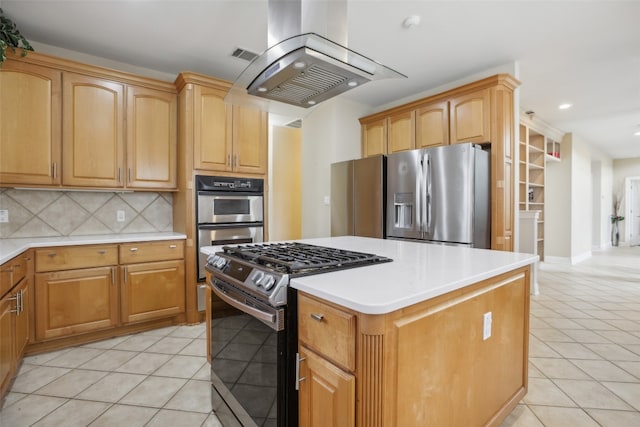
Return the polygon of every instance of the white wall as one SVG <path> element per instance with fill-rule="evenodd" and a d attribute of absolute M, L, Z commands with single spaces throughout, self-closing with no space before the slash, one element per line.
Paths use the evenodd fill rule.
<path fill-rule="evenodd" d="M 577 135 L 569 133 L 563 138 L 561 145 L 561 162 L 557 163 L 548 162 L 545 189 L 545 259 L 549 262 L 559 262 L 576 263 L 589 257 L 595 241 L 600 247 L 609 245 L 607 234 L 611 231 L 606 212 L 611 200 L 611 185 L 613 163 L 612 159 L 592 146 L 589 142 Z"/>
<path fill-rule="evenodd" d="M 571 169 L 572 135 L 566 134 L 560 144 L 560 152 L 561 162 L 546 162 L 545 194 L 544 233 L 545 240 L 544 245 L 545 261 L 550 261 L 555 258 L 570 258 L 571 250 Z"/>
<path fill-rule="evenodd" d="M 330 197 L 330 165 L 335 162 L 357 158 L 361 157 L 360 129 L 359 118 L 370 113 L 370 107 L 338 97 L 326 101 L 319 105 L 303 120 L 302 133 L 302 238 L 330 237 L 330 206 L 324 203 L 325 197 Z"/>
<path fill-rule="evenodd" d="M 177 75 L 166 73 L 159 71 L 116 61 L 79 52 L 45 44 L 40 42 L 30 41 L 30 43 L 36 52 L 80 62 L 99 66 L 125 72 L 136 74 L 142 76 L 153 78 L 170 82 L 174 82 Z"/>

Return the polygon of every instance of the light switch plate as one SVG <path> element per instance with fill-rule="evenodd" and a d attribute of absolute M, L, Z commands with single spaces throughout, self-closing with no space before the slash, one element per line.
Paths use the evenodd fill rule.
<path fill-rule="evenodd" d="M 5 209 L 4 210 L 0 210 L 0 223 L 8 223 L 9 221 L 9 211 Z"/>
<path fill-rule="evenodd" d="M 324 201 L 324 205 L 330 205 L 330 196 L 324 196 L 323 203 Z"/>
<path fill-rule="evenodd" d="M 483 319 L 483 340 L 486 340 L 491 337 L 492 323 L 492 312 L 488 312 L 484 314 Z"/>

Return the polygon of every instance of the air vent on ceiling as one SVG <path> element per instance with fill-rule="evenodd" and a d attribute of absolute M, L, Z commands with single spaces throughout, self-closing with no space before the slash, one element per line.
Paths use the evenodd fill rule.
<path fill-rule="evenodd" d="M 290 122 L 284 125 L 287 127 L 294 128 L 301 128 L 302 126 L 302 121 L 301 119 L 297 119 L 295 120 Z"/>
<path fill-rule="evenodd" d="M 251 62 L 252 60 L 258 56 L 258 54 L 241 48 L 237 48 L 233 51 L 232 56 L 235 57 Z"/>

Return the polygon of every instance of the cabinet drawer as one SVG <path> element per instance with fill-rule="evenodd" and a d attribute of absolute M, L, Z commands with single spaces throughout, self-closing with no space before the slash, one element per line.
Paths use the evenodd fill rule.
<path fill-rule="evenodd" d="M 118 259 L 117 245 L 89 245 L 85 246 L 61 247 L 54 247 L 46 249 L 38 249 L 35 256 L 36 264 L 36 272 L 58 271 L 65 270 L 97 267 L 117 265 Z"/>
<path fill-rule="evenodd" d="M 27 268 L 27 263 L 25 254 L 22 254 L 7 262 L 0 266 L 0 297 L 10 290 L 16 284 L 25 277 Z"/>
<path fill-rule="evenodd" d="M 124 264 L 180 259 L 184 259 L 184 242 L 178 240 L 174 241 L 160 241 L 136 243 L 120 244 L 120 263 Z"/>
<path fill-rule="evenodd" d="M 299 293 L 298 304 L 298 315 L 299 341 L 348 370 L 353 372 L 355 368 L 356 315 L 340 310 Z"/>

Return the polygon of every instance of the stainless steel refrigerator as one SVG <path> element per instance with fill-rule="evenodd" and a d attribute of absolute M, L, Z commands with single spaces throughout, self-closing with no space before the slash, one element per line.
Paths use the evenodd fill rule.
<path fill-rule="evenodd" d="M 464 245 L 480 248 L 490 248 L 490 154 L 479 146 L 468 143 L 395 153 L 387 156 L 387 237 L 428 241 L 435 243 Z"/>
<path fill-rule="evenodd" d="M 331 236 L 353 235 L 357 236 L 385 238 L 385 157 L 381 155 L 367 158 L 335 163 L 331 165 Z"/>

